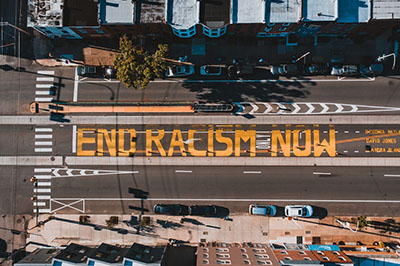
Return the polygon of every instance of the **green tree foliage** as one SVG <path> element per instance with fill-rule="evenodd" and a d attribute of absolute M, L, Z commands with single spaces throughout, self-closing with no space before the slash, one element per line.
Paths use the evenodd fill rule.
<path fill-rule="evenodd" d="M 120 52 L 115 58 L 114 63 L 114 67 L 116 71 L 117 78 L 128 87 L 133 87 L 141 90 L 145 89 L 150 81 L 157 77 L 162 77 L 167 69 L 167 63 L 164 59 L 168 53 L 168 46 L 165 44 L 159 44 L 157 49 L 153 54 L 149 54 L 141 48 L 135 47 L 130 39 L 125 34 L 120 40 L 119 44 Z"/>

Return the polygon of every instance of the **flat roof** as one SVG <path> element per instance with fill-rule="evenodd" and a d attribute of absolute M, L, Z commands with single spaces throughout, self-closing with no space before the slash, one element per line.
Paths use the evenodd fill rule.
<path fill-rule="evenodd" d="M 63 27 L 63 16 L 64 0 L 28 0 L 28 8 L 27 27 L 34 27 L 36 26 L 41 27 L 51 26 L 49 27 Z"/>
<path fill-rule="evenodd" d="M 337 19 L 338 5 L 338 1 L 336 0 L 303 0 L 303 17 L 305 21 L 334 21 Z"/>
<path fill-rule="evenodd" d="M 373 19 L 400 19 L 400 1 L 396 0 L 373 0 L 372 8 L 373 6 L 372 15 Z"/>
<path fill-rule="evenodd" d="M 232 1 L 232 23 L 263 23 L 265 18 L 265 9 L 266 1 L 262 0 L 242 0 L 238 1 Z"/>
<path fill-rule="evenodd" d="M 231 0 L 219 0 L 217 1 L 200 1 L 200 22 L 211 28 L 220 28 L 230 23 L 231 6 L 230 4 Z"/>
<path fill-rule="evenodd" d="M 280 1 L 266 1 L 265 14 L 265 22 L 270 23 L 294 23 L 298 22 L 301 18 L 301 0 L 282 0 Z M 306 2 L 308 0 L 302 0 Z M 317 1 L 323 1 L 319 0 Z"/>
<path fill-rule="evenodd" d="M 199 23 L 200 1 L 194 0 L 167 0 L 166 16 L 166 20 L 168 24 L 177 29 L 187 29 Z"/>
<path fill-rule="evenodd" d="M 99 0 L 99 17 L 101 21 L 100 24 L 134 24 L 135 20 L 135 2 L 131 1 L 109 0 Z"/>
<path fill-rule="evenodd" d="M 135 1 L 136 5 L 137 13 L 140 13 L 140 15 L 137 19 L 137 23 L 164 23 L 165 21 L 165 0 L 152 0 L 150 1 Z"/>
<path fill-rule="evenodd" d="M 338 0 L 338 17 L 337 22 L 342 23 L 349 23 L 368 22 L 370 18 L 370 11 L 371 7 L 370 0 L 359 0 L 355 1 L 343 0 Z"/>

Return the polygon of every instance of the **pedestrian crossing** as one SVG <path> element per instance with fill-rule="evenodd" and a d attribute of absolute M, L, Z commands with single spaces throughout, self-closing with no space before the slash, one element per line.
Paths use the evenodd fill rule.
<path fill-rule="evenodd" d="M 33 208 L 34 206 L 33 213 L 51 213 L 51 207 L 50 203 L 51 199 L 51 186 L 52 168 L 34 168 L 34 176 L 36 180 L 33 185 Z"/>
<path fill-rule="evenodd" d="M 52 149 L 53 143 L 52 138 L 53 140 L 53 129 L 51 128 L 46 128 L 38 127 L 36 128 L 35 129 L 35 138 L 34 147 L 35 145 L 34 151 L 38 153 L 49 152 L 51 153 L 53 151 Z"/>
<path fill-rule="evenodd" d="M 52 89 L 54 80 L 54 77 L 55 71 L 49 71 L 39 70 L 38 72 L 37 70 L 38 77 L 36 78 L 37 84 L 36 82 L 35 98 L 35 102 L 51 102 L 53 99 L 52 95 L 53 95 Z"/>

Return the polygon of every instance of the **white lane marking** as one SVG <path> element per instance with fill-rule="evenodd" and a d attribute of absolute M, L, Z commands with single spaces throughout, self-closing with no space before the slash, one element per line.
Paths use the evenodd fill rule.
<path fill-rule="evenodd" d="M 347 134 L 350 132 L 346 130 L 345 129 L 344 133 Z"/>
<path fill-rule="evenodd" d="M 338 113 L 342 111 L 344 109 L 342 105 L 340 104 L 335 104 L 337 108 L 338 109 L 334 112 Z"/>
<path fill-rule="evenodd" d="M 54 130 L 51 128 L 35 128 L 35 132 L 51 132 Z"/>
<path fill-rule="evenodd" d="M 48 70 L 50 71 L 41 70 L 36 72 L 39 74 L 52 75 L 56 74 L 55 73 L 55 71 L 52 71 Z"/>
<path fill-rule="evenodd" d="M 38 77 L 37 76 L 36 81 L 54 81 L 54 77 Z"/>
<path fill-rule="evenodd" d="M 176 173 L 192 173 L 192 170 L 175 170 Z"/>
<path fill-rule="evenodd" d="M 175 202 L 184 201 L 193 201 L 224 202 L 314 202 L 337 203 L 400 203 L 400 200 L 388 200 L 354 199 L 297 199 L 299 198 L 293 199 L 260 199 L 252 198 L 254 199 L 220 198 L 202 198 L 204 199 L 196 198 L 149 198 L 146 200 L 153 201 L 177 201 Z M 139 201 L 143 199 L 131 197 L 133 198 L 52 198 L 55 200 L 68 200 L 74 201 L 74 200 L 97 201 Z"/>
<path fill-rule="evenodd" d="M 331 175 L 331 173 L 323 172 L 313 172 L 314 175 Z"/>
<path fill-rule="evenodd" d="M 292 111 L 292 115 L 293 114 L 299 113 L 297 112 L 300 111 L 301 108 L 300 108 L 298 104 L 294 103 L 292 103 L 292 107 L 293 105 L 295 109 Z"/>
<path fill-rule="evenodd" d="M 253 114 L 258 111 L 259 107 L 255 104 L 253 103 L 249 103 L 252 107 L 253 108 L 249 113 L 249 114 Z"/>
<path fill-rule="evenodd" d="M 348 153 L 348 151 L 346 150 L 342 151 L 345 153 Z"/>
<path fill-rule="evenodd" d="M 357 130 L 357 131 L 354 132 L 357 134 L 359 134 L 361 132 Z"/>
<path fill-rule="evenodd" d="M 51 146 L 52 144 L 52 142 L 50 141 L 35 141 L 35 146 Z"/>
<path fill-rule="evenodd" d="M 39 214 L 40 213 L 51 213 L 51 209 L 38 209 Z M 38 211 L 36 209 L 33 209 L 33 212 L 36 213 Z"/>
<path fill-rule="evenodd" d="M 36 88 L 46 88 L 50 89 L 53 85 L 54 84 L 36 84 Z"/>
<path fill-rule="evenodd" d="M 321 111 L 321 113 L 326 113 L 329 109 L 329 107 L 324 103 L 320 103 L 320 104 L 323 108 Z"/>
<path fill-rule="evenodd" d="M 44 135 L 40 135 L 36 134 L 35 137 L 35 139 L 51 139 L 52 137 L 52 135 L 47 135 L 49 134 Z"/>
<path fill-rule="evenodd" d="M 47 173 L 52 171 L 52 169 L 50 168 L 35 168 L 34 171 L 36 173 Z"/>
<path fill-rule="evenodd" d="M 37 186 L 51 186 L 51 182 L 37 182 Z"/>
<path fill-rule="evenodd" d="M 259 171 L 243 171 L 243 174 L 260 174 L 263 172 Z"/>
<path fill-rule="evenodd" d="M 73 102 L 77 102 L 78 98 L 78 87 L 79 79 L 77 71 L 77 68 L 75 68 L 74 83 L 73 98 Z"/>
<path fill-rule="evenodd" d="M 40 188 L 41 189 L 34 188 L 34 193 L 50 193 L 51 191 L 51 189 L 47 188 L 46 189 Z"/>
<path fill-rule="evenodd" d="M 52 152 L 52 148 L 35 148 L 34 151 L 37 152 Z"/>
<path fill-rule="evenodd" d="M 384 174 L 385 177 L 400 177 L 400 174 Z"/>
<path fill-rule="evenodd" d="M 359 151 L 357 150 L 353 151 L 356 153 L 359 153 Z"/>
<path fill-rule="evenodd" d="M 327 131 L 323 131 L 324 134 L 327 134 L 329 132 Z"/>
<path fill-rule="evenodd" d="M 50 91 L 35 91 L 35 94 L 38 95 L 50 95 Z"/>
<path fill-rule="evenodd" d="M 308 114 L 313 113 L 311 112 L 315 109 L 313 105 L 309 103 L 306 103 L 306 104 L 309 109 L 306 113 L 305 111 L 305 114 Z"/>
<path fill-rule="evenodd" d="M 37 198 L 39 200 L 47 200 L 51 199 L 51 196 L 47 195 L 38 195 Z"/>
<path fill-rule="evenodd" d="M 140 172 L 138 171 L 124 171 L 104 170 L 83 169 L 77 169 L 57 168 L 53 168 L 52 170 L 53 176 L 58 178 L 65 177 L 72 177 L 85 176 L 106 175 L 112 175 L 116 174 L 120 175 L 125 174 L 137 174 Z M 61 175 L 60 176 L 59 171 L 65 171 L 67 175 Z M 73 174 L 73 171 L 79 171 L 79 174 Z M 84 173 L 83 175 L 81 174 Z"/>
<path fill-rule="evenodd" d="M 33 206 L 34 206 L 37 207 L 35 206 L 41 207 L 46 206 L 46 203 L 44 202 L 33 202 Z"/>
<path fill-rule="evenodd" d="M 268 103 L 262 103 L 266 108 L 266 109 L 263 114 L 266 114 L 270 112 L 271 110 L 272 112 L 272 108 L 270 104 Z"/>
<path fill-rule="evenodd" d="M 34 176 L 38 179 L 41 179 L 46 180 L 51 179 L 51 175 L 36 175 Z"/>
<path fill-rule="evenodd" d="M 73 125 L 72 138 L 72 153 L 76 153 L 76 146 L 77 142 L 76 144 L 77 136 L 77 126 L 75 125 Z"/>
<path fill-rule="evenodd" d="M 50 102 L 54 99 L 52 98 L 37 98 L 36 96 L 35 101 L 38 102 Z"/>

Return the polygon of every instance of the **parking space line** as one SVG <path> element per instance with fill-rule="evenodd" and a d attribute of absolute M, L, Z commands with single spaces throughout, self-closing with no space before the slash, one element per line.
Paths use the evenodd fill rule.
<path fill-rule="evenodd" d="M 260 174 L 263 172 L 259 171 L 243 171 L 243 174 Z"/>
<path fill-rule="evenodd" d="M 34 148 L 35 152 L 52 152 L 52 148 L 35 148 L 35 150 Z"/>
<path fill-rule="evenodd" d="M 176 173 L 192 173 L 192 171 L 190 170 L 175 170 Z"/>

